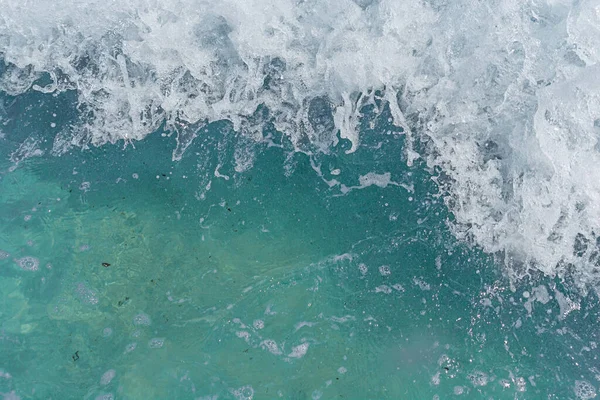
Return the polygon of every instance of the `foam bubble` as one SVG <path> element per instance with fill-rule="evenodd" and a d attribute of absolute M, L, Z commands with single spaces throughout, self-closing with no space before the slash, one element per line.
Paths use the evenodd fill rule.
<path fill-rule="evenodd" d="M 358 266 L 360 272 L 363 276 L 367 274 L 368 270 L 368 268 L 364 263 L 360 263 Z"/>
<path fill-rule="evenodd" d="M 431 290 L 431 286 L 421 278 L 414 277 L 412 282 L 422 290 L 424 291 L 428 291 Z"/>
<path fill-rule="evenodd" d="M 22 270 L 29 271 L 37 271 L 39 268 L 39 261 L 37 258 L 30 256 L 26 256 L 18 259 L 15 259 L 15 261 L 19 266 Z"/>
<path fill-rule="evenodd" d="M 574 390 L 577 397 L 579 399 L 585 400 L 595 398 L 597 395 L 595 387 L 587 381 L 583 380 L 576 380 Z"/>
<path fill-rule="evenodd" d="M 234 390 L 231 390 L 231 392 L 237 400 L 251 400 L 254 396 L 254 390 L 251 385 L 247 385 Z"/>
<path fill-rule="evenodd" d="M 164 338 L 153 338 L 149 340 L 148 345 L 151 348 L 162 348 L 164 344 L 165 340 Z"/>
<path fill-rule="evenodd" d="M 0 260 L 2 260 L 6 259 L 10 257 L 10 253 L 6 252 L 7 251 L 0 250 Z"/>

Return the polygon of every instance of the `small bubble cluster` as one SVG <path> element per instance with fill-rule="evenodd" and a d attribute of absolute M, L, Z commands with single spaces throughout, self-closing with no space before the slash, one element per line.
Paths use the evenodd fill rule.
<path fill-rule="evenodd" d="M 574 390 L 576 395 L 578 399 L 585 400 L 592 399 L 596 397 L 597 395 L 595 387 L 588 382 L 583 380 L 578 380 L 575 382 L 575 386 Z"/>
<path fill-rule="evenodd" d="M 379 271 L 382 276 L 387 276 L 391 274 L 391 272 L 390 267 L 386 265 L 383 265 L 379 267 Z"/>
<path fill-rule="evenodd" d="M 254 395 L 254 390 L 251 386 L 247 385 L 239 388 L 235 390 L 231 390 L 232 393 L 236 399 L 237 400 L 249 400 L 253 399 Z"/>
<path fill-rule="evenodd" d="M 165 339 L 163 338 L 153 338 L 148 342 L 148 346 L 151 348 L 159 348 L 163 347 Z"/>
<path fill-rule="evenodd" d="M 279 355 L 283 353 L 282 352 L 275 341 L 270 339 L 269 339 L 262 341 L 260 345 L 261 347 L 262 348 L 267 350 L 271 353 L 275 355 Z"/>
<path fill-rule="evenodd" d="M 473 385 L 474 386 L 483 386 L 487 385 L 488 381 L 488 376 L 484 373 L 480 371 L 475 371 L 467 376 Z"/>
<path fill-rule="evenodd" d="M 368 271 L 368 267 L 363 263 L 360 263 L 358 267 L 360 272 L 362 275 L 366 275 Z"/>
<path fill-rule="evenodd" d="M 80 184 L 79 189 L 85 192 L 89 190 L 91 186 L 91 183 L 89 182 L 84 182 Z"/>
<path fill-rule="evenodd" d="M 15 260 L 15 261 L 19 266 L 22 270 L 31 271 L 37 271 L 39 268 L 39 261 L 37 258 L 30 256 L 26 256 L 21 258 Z"/>
<path fill-rule="evenodd" d="M 137 326 L 141 325 L 145 326 L 149 326 L 151 324 L 151 320 L 150 316 L 144 313 L 140 313 L 136 315 L 135 315 L 133 319 L 133 324 Z"/>
<path fill-rule="evenodd" d="M 253 322 L 254 329 L 263 329 L 264 327 L 264 321 L 258 319 Z"/>

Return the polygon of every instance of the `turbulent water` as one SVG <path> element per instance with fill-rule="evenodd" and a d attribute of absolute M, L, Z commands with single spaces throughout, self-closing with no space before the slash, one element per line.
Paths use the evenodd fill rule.
<path fill-rule="evenodd" d="M 60 2 L 0 0 L 0 393 L 5 399 L 32 398 L 416 398 L 595 398 L 600 374 L 597 366 L 600 203 L 600 7 L 599 1 L 395 1 L 391 0 L 99 1 Z"/>

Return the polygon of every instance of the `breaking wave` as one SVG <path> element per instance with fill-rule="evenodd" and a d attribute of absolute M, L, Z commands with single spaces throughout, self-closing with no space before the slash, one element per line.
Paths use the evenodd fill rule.
<path fill-rule="evenodd" d="M 488 252 L 502 254 L 516 275 L 526 274 L 530 265 L 548 274 L 560 274 L 573 267 L 581 283 L 595 282 L 600 253 L 600 173 L 597 167 L 600 163 L 600 5 L 595 1 L 439 0 L 420 1 L 370 0 L 311 0 L 183 1 L 169 0 L 95 1 L 0 1 L 0 90 L 14 97 L 31 89 L 47 93 L 76 92 L 80 122 L 56 135 L 52 152 L 60 155 L 74 146 L 99 145 L 121 141 L 135 142 L 161 127 L 178 136 L 174 159 L 178 159 L 208 121 L 231 120 L 236 130 L 259 142 L 264 124 L 273 124 L 302 152 L 328 152 L 341 138 L 351 141 L 350 153 L 361 146 L 359 123 L 365 105 L 374 105 L 378 113 L 387 108 L 406 136 L 406 152 L 397 161 L 411 164 L 420 157 L 437 175 L 455 219 L 454 230 L 457 236 L 469 238 Z"/>

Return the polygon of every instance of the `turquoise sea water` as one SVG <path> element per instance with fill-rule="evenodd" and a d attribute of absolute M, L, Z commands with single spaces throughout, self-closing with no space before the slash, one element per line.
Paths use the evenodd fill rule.
<path fill-rule="evenodd" d="M 503 265 L 451 234 L 446 224 L 451 220 L 431 171 L 420 161 L 408 168 L 402 158 L 404 135 L 388 123 L 387 114 L 363 118 L 361 147 L 353 154 L 344 154 L 349 145 L 343 141 L 327 155 L 309 155 L 293 151 L 282 135 L 266 127 L 263 142 L 252 143 L 235 133 L 227 121 L 215 122 L 202 131 L 177 163 L 170 160 L 176 141 L 160 130 L 134 145 L 115 144 L 76 150 L 59 157 L 50 154 L 51 138 L 78 117 L 69 94 L 57 96 L 29 93 L 17 97 L 3 96 L 0 167 L 0 392 L 5 399 L 431 399 L 436 398 L 537 399 L 593 398 L 598 377 L 597 340 L 598 300 L 591 294 L 583 298 L 568 282 L 538 276 L 511 285 L 503 272 Z M 390 174 L 391 184 L 364 185 L 367 174 Z M 45 153 L 23 158 L 23 143 L 30 141 Z M 237 173 L 240 155 L 254 162 L 251 168 Z M 330 179 L 339 179 L 350 191 L 327 185 Z"/>

